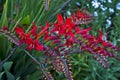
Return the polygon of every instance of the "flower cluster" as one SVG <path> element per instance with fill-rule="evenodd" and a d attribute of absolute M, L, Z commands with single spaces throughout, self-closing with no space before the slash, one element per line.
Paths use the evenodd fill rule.
<path fill-rule="evenodd" d="M 71 75 L 73 75 L 72 74 L 66 66 L 67 66 L 65 57 L 62 57 L 69 55 L 71 50 L 73 50 L 73 48 L 77 46 L 78 50 L 82 51 L 86 51 L 91 54 L 93 54 L 95 59 L 98 60 L 106 69 L 109 65 L 107 59 L 107 57 L 113 57 L 116 59 L 120 60 L 116 55 L 111 52 L 116 51 L 120 50 L 119 49 L 118 47 L 114 46 L 111 42 L 104 40 L 104 35 L 101 30 L 98 30 L 100 35 L 97 37 L 93 36 L 95 35 L 90 35 L 89 32 L 91 31 L 91 27 L 89 27 L 85 29 L 80 28 L 79 25 L 82 24 L 87 24 L 91 22 L 93 17 L 89 12 L 85 11 L 78 11 L 74 13 L 71 16 L 66 19 L 63 18 L 61 14 L 58 14 L 57 17 L 57 22 L 55 23 L 50 24 L 48 21 L 45 26 L 44 25 L 42 29 L 39 33 L 37 30 L 38 28 L 34 23 L 31 30 L 27 33 L 25 33 L 25 32 L 22 28 L 18 27 L 15 28 L 15 32 L 19 35 L 20 41 L 20 45 L 25 44 L 27 45 L 27 50 L 32 50 L 32 49 L 41 51 L 42 52 L 50 59 L 51 63 L 56 69 L 56 70 L 60 72 L 64 72 L 66 77 L 68 80 L 72 80 L 73 79 Z"/>
<path fill-rule="evenodd" d="M 24 44 L 23 43 L 27 44 L 27 50 L 32 50 L 33 49 L 41 51 L 43 51 L 43 47 L 44 46 L 40 45 L 38 38 L 39 37 L 45 33 L 49 26 L 49 25 L 47 22 L 46 25 L 43 30 L 39 32 L 39 35 L 37 32 L 37 26 L 33 24 L 32 29 L 27 33 L 25 33 L 25 32 L 22 28 L 18 27 L 15 28 L 15 32 L 19 35 L 20 41 L 20 45 Z"/>

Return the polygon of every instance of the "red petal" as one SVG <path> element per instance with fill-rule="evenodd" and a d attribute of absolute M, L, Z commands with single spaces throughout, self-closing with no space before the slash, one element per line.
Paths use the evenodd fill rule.
<path fill-rule="evenodd" d="M 24 32 L 25 31 L 21 28 L 17 27 L 16 26 L 15 31 L 19 36 L 23 36 Z"/>
<path fill-rule="evenodd" d="M 78 33 L 82 35 L 83 34 L 88 34 L 88 32 L 92 29 L 90 27 L 86 29 L 81 29 Z"/>
<path fill-rule="evenodd" d="M 68 18 L 66 21 L 67 26 L 68 25 L 71 25 L 71 18 Z"/>
<path fill-rule="evenodd" d="M 63 24 L 63 18 L 61 14 L 58 14 L 57 17 L 58 24 Z"/>
<path fill-rule="evenodd" d="M 103 34 L 101 30 L 98 30 L 100 35 L 99 36 L 97 39 L 98 42 L 103 42 Z"/>
<path fill-rule="evenodd" d="M 39 32 L 38 36 L 40 36 L 44 34 L 50 26 L 48 22 L 46 22 L 46 26 Z"/>
<path fill-rule="evenodd" d="M 43 46 L 39 44 L 39 41 L 37 39 L 35 42 L 35 48 L 34 49 L 36 50 L 43 51 Z"/>
<path fill-rule="evenodd" d="M 37 26 L 35 24 L 30 31 L 28 33 L 29 35 L 34 34 L 32 35 L 36 35 Z"/>
<path fill-rule="evenodd" d="M 49 35 L 47 31 L 44 36 L 45 41 L 46 40 L 49 40 Z"/>
<path fill-rule="evenodd" d="M 25 43 L 29 45 L 32 44 L 33 46 L 34 42 L 30 36 L 28 35 L 26 35 Z"/>

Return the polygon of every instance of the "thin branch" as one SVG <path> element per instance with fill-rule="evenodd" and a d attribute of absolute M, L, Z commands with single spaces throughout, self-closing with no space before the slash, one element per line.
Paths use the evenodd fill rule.
<path fill-rule="evenodd" d="M 50 80 L 47 74 L 46 73 L 45 69 L 42 68 L 44 68 L 42 64 L 38 61 L 37 60 L 37 59 L 32 56 L 28 51 L 24 50 L 27 55 L 33 60 L 35 60 L 33 61 L 37 63 L 35 64 L 38 64 L 43 73 L 47 78 L 49 80 Z"/>

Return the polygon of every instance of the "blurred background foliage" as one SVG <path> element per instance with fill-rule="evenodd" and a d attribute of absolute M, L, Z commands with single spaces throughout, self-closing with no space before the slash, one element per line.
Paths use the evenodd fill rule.
<path fill-rule="evenodd" d="M 63 14 L 65 16 L 70 16 L 72 12 L 79 10 L 77 9 L 82 9 L 88 11 L 92 14 L 94 15 L 94 19 L 92 23 L 91 24 L 83 25 L 79 26 L 85 28 L 90 26 L 92 29 L 91 34 L 98 35 L 98 31 L 97 30 L 101 29 L 106 35 L 105 34 L 105 39 L 110 41 L 115 45 L 120 46 L 120 0 L 72 0 L 66 5 L 67 0 L 50 0 L 49 10 L 45 10 L 44 4 L 45 5 L 43 0 L 0 0 L 0 28 L 7 26 L 12 33 L 14 30 L 15 26 L 19 26 L 23 27 L 26 31 L 27 33 L 31 27 L 31 23 L 34 22 L 39 26 L 43 26 L 46 22 L 47 21 L 51 22 L 55 21 L 56 17 L 56 14 L 59 13 Z M 34 64 L 31 60 L 25 53 L 22 48 L 16 49 L 13 54 L 10 53 L 13 48 L 13 44 L 10 43 L 7 39 L 0 35 L 0 80 L 42 80 L 42 75 L 41 75 L 39 70 L 37 70 L 36 64 Z M 120 75 L 120 61 L 114 60 L 115 59 L 110 60 L 110 68 L 106 69 L 105 69 L 95 60 L 94 60 L 93 56 L 88 54 L 89 53 L 83 52 L 85 53 L 77 54 L 79 53 L 72 54 L 71 59 L 71 63 L 73 64 L 72 69 L 73 74 L 75 80 L 119 80 L 120 78 L 119 73 Z M 61 74 L 57 74 L 53 71 L 55 79 L 56 80 L 65 80 L 63 75 Z M 35 55 L 33 56 L 41 56 L 41 54 L 37 52 L 33 51 L 30 53 Z M 11 56 L 8 55 L 11 54 Z"/>

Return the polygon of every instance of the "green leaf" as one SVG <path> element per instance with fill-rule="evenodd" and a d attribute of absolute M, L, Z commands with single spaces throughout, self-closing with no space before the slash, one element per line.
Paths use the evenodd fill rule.
<path fill-rule="evenodd" d="M 0 24 L 0 28 L 4 26 L 8 26 L 7 17 L 7 10 L 8 0 L 6 0 L 6 4 L 5 2 L 3 11 L 0 22 L 1 26 Z"/>
<path fill-rule="evenodd" d="M 5 37 L 0 35 L 0 43 L 3 43 L 1 44 L 0 45 L 1 49 L 0 47 L 0 57 L 2 61 L 5 57 L 7 53 L 8 48 L 9 46 L 8 45 L 8 41 Z"/>
<path fill-rule="evenodd" d="M 40 71 L 37 71 L 35 72 L 30 75 L 29 75 L 27 80 L 39 80 L 41 78 L 40 73 Z"/>
<path fill-rule="evenodd" d="M 14 62 L 7 62 L 3 64 L 4 69 L 7 76 L 7 80 L 15 80 L 14 76 L 9 72 L 10 69 L 13 63 Z"/>
<path fill-rule="evenodd" d="M 7 76 L 7 80 L 15 80 L 15 78 L 9 71 L 5 70 Z"/>
<path fill-rule="evenodd" d="M 20 80 L 20 77 L 19 77 L 15 80 Z"/>
<path fill-rule="evenodd" d="M 2 76 L 4 73 L 5 72 L 1 72 L 0 75 L 0 80 L 1 80 Z"/>
<path fill-rule="evenodd" d="M 20 23 L 23 24 L 30 24 L 30 16 L 28 14 L 26 17 L 22 19 Z"/>
<path fill-rule="evenodd" d="M 8 71 L 9 71 L 13 63 L 14 62 L 7 62 L 3 64 L 4 69 Z"/>

